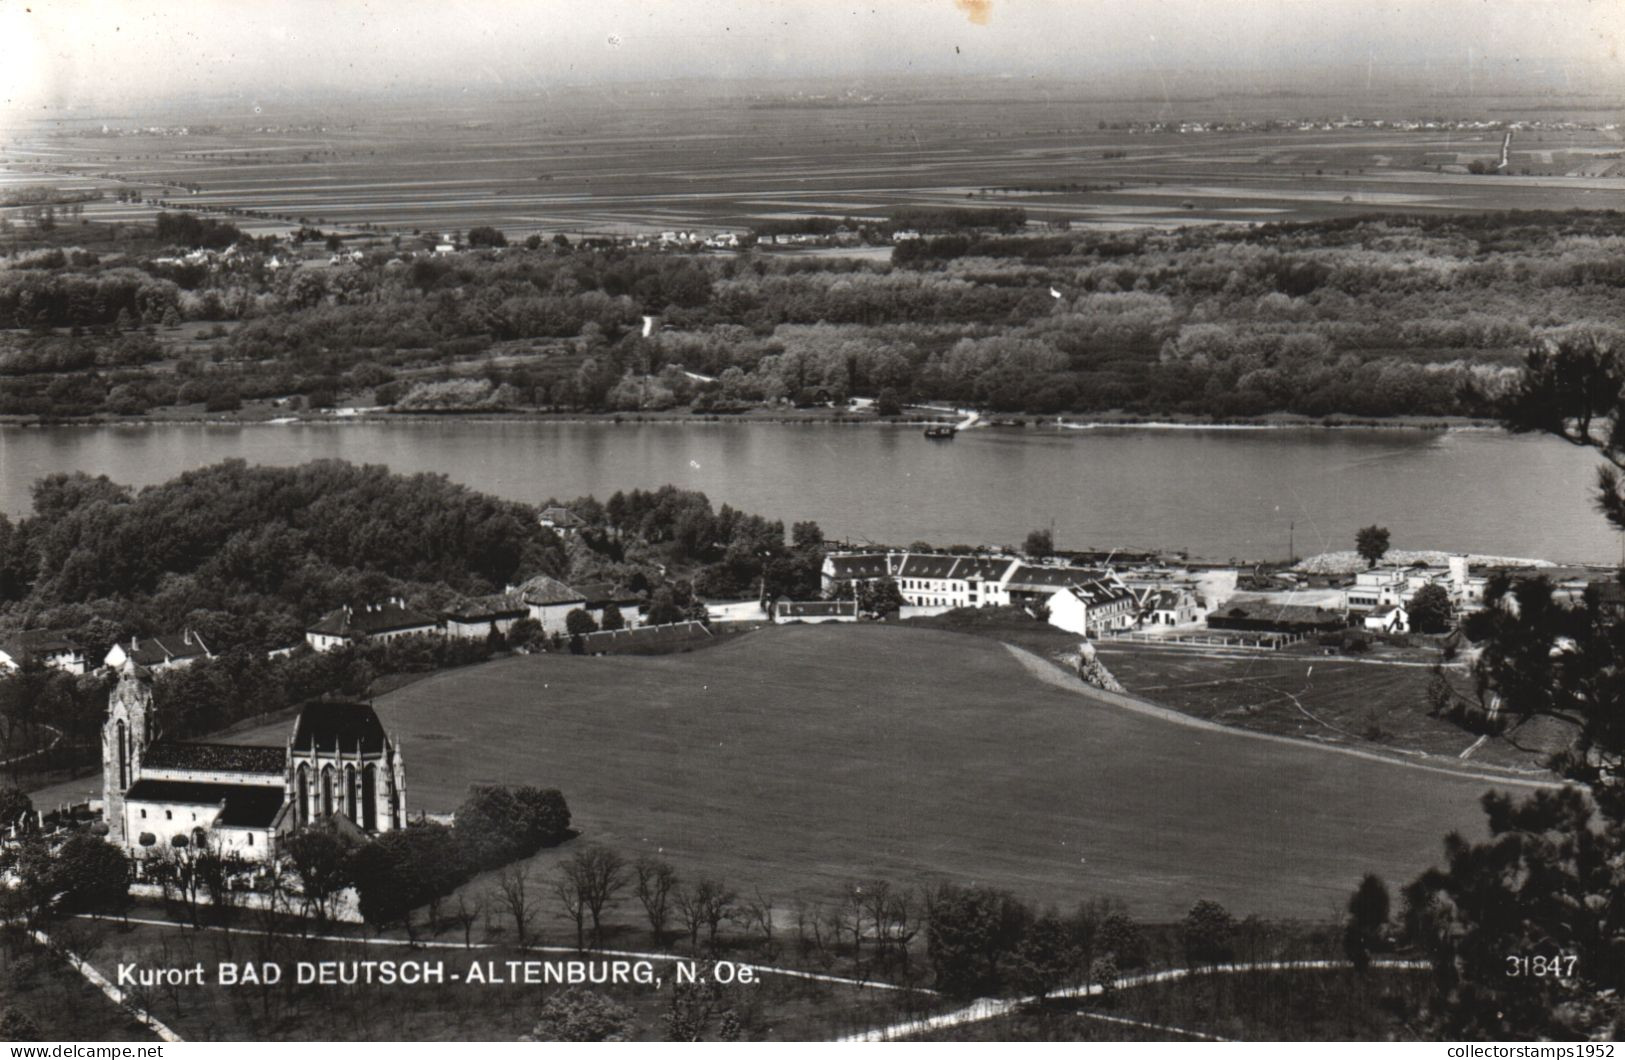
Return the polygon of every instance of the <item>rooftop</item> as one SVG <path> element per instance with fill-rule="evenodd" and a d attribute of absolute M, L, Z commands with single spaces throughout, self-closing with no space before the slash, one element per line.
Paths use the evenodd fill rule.
<path fill-rule="evenodd" d="M 143 767 L 197 771 L 245 773 L 281 777 L 286 771 L 286 752 L 284 747 L 159 741 L 151 745 L 142 757 Z"/>
<path fill-rule="evenodd" d="M 437 622 L 433 617 L 408 607 L 397 598 L 383 602 L 356 607 L 345 606 L 325 615 L 308 630 L 312 633 L 339 637 L 366 636 L 393 631 L 436 626 Z"/>
<path fill-rule="evenodd" d="M 378 754 L 384 751 L 387 738 L 380 720 L 370 703 L 315 701 L 304 705 L 296 722 L 292 747 L 295 752 L 344 750 L 351 753 Z"/>
<path fill-rule="evenodd" d="M 131 637 L 127 643 L 121 642 L 120 646 L 128 657 L 143 666 L 159 665 L 174 659 L 186 659 L 210 655 L 209 650 L 199 635 L 190 629 L 177 634 L 166 634 L 148 637 Z"/>
<path fill-rule="evenodd" d="M 528 610 L 524 601 L 517 593 L 504 593 L 466 600 L 446 610 L 443 615 L 448 619 L 467 623 L 528 616 Z"/>
<path fill-rule="evenodd" d="M 284 803 L 284 790 L 280 786 L 224 784 L 142 779 L 131 786 L 126 793 L 126 802 L 165 803 L 222 807 L 222 812 L 214 822 L 216 826 L 261 828 L 270 826 Z"/>
<path fill-rule="evenodd" d="M 527 580 L 518 587 L 517 594 L 526 605 L 545 606 L 585 602 L 586 598 L 580 591 L 550 576 L 540 575 Z"/>

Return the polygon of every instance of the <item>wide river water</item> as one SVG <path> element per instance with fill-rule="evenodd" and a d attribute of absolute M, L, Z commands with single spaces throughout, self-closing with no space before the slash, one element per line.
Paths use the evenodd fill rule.
<path fill-rule="evenodd" d="M 387 465 L 399 472 L 431 471 L 506 498 L 530 502 L 670 483 L 704 491 L 715 501 L 784 521 L 816 519 L 831 537 L 889 543 L 1019 543 L 1030 529 L 1053 525 L 1058 548 L 1177 548 L 1211 560 L 1284 558 L 1293 523 L 1298 554 L 1351 547 L 1356 529 L 1374 522 L 1391 528 L 1394 548 L 1429 548 L 1589 562 L 1618 562 L 1622 544 L 1590 504 L 1597 457 L 1554 440 L 1484 431 L 1142 429 L 975 429 L 950 442 L 928 442 L 918 428 L 821 424 L 450 421 L 446 422 L 0 427 L 0 510 L 15 518 L 28 512 L 30 483 L 51 471 L 87 471 L 140 487 L 231 456 L 281 466 L 326 457 Z"/>

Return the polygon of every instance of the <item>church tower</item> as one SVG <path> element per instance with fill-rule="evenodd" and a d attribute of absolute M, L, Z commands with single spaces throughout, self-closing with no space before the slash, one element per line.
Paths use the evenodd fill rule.
<path fill-rule="evenodd" d="M 108 838 L 122 848 L 129 849 L 124 802 L 126 790 L 139 778 L 143 754 L 152 738 L 152 696 L 150 674 L 128 659 L 120 669 L 117 683 L 110 697 L 108 715 L 102 737 L 104 821 L 109 829 Z"/>

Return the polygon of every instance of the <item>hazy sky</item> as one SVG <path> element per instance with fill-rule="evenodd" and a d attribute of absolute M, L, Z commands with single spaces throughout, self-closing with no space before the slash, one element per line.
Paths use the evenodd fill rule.
<path fill-rule="evenodd" d="M 1473 88 L 1485 78 L 1525 69 L 1544 84 L 1568 75 L 1593 88 L 1621 85 L 1620 46 L 1625 27 L 1625 0 L 867 0 L 669 0 L 644 3 L 600 0 L 0 0 L 0 106 L 40 114 L 42 107 L 136 105 L 178 95 L 287 95 L 338 88 L 542 88 L 607 80 L 940 74 L 1070 77 L 1088 80 L 1181 78 L 1184 91 L 1202 87 L 1193 71 L 1254 72 L 1261 89 L 1327 68 L 1424 76 L 1440 90 Z"/>

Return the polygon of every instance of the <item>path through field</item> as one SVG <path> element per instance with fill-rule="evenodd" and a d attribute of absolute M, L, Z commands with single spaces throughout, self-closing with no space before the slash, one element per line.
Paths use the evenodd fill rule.
<path fill-rule="evenodd" d="M 1237 915 L 1321 918 L 1338 915 L 1353 885 L 1369 870 L 1398 885 L 1439 861 L 1445 834 L 1484 835 L 1480 797 L 1491 783 L 1526 791 L 1518 782 L 1441 771 L 1218 727 L 1147 705 L 1133 711 L 1078 691 L 1047 663 L 1025 664 L 998 642 L 946 632 L 868 625 L 773 628 L 694 653 L 653 658 L 550 655 L 513 658 L 429 677 L 378 700 L 379 713 L 403 743 L 412 810 L 454 810 L 471 783 L 537 783 L 563 789 L 584 839 L 609 845 L 629 857 L 658 853 L 685 875 L 721 877 L 746 894 L 756 886 L 786 909 L 797 899 L 830 901 L 850 880 L 880 876 L 900 885 L 950 879 L 1003 886 L 1035 902 L 1069 907 L 1086 898 L 1117 897 L 1141 918 L 1176 918 L 1198 898 L 1215 898 Z M 281 742 L 284 724 L 232 738 L 244 742 Z M 555 851 L 540 855 L 538 871 L 551 872 Z"/>

